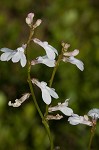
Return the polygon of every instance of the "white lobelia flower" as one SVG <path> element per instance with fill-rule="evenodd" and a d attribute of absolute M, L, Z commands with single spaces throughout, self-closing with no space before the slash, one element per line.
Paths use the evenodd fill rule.
<path fill-rule="evenodd" d="M 11 59 L 13 63 L 15 63 L 19 61 L 20 61 L 22 67 L 24 67 L 26 64 L 26 57 L 24 53 L 25 44 L 24 46 L 23 44 L 23 46 L 16 49 L 17 50 L 12 50 L 8 48 L 1 48 L 0 52 L 1 51 L 5 53 L 1 54 L 0 60 L 3 61 L 9 61 Z"/>
<path fill-rule="evenodd" d="M 99 109 L 93 108 L 95 109 L 91 109 L 88 113 L 88 116 L 93 117 L 91 118 L 97 120 L 99 117 Z"/>
<path fill-rule="evenodd" d="M 90 121 L 89 120 L 88 116 L 86 115 L 82 116 L 76 115 L 78 114 L 73 114 L 72 116 L 68 118 L 68 120 L 71 125 L 84 124 L 90 126 L 92 126 L 92 122 Z"/>
<path fill-rule="evenodd" d="M 58 111 L 59 110 L 60 111 L 67 116 L 71 116 L 73 114 L 73 110 L 71 108 L 67 107 L 68 105 L 68 100 L 70 99 L 67 99 L 67 101 L 66 99 L 64 103 L 58 103 L 58 105 L 53 107 L 49 107 L 48 111 L 50 112 L 54 111 Z"/>
<path fill-rule="evenodd" d="M 47 56 L 46 54 L 45 56 L 40 57 L 42 56 L 37 57 L 37 59 L 31 61 L 31 65 L 39 64 L 41 64 L 39 63 L 44 64 L 49 67 L 54 67 L 55 66 L 55 62 L 57 61 L 53 60 L 50 60 Z"/>
<path fill-rule="evenodd" d="M 21 106 L 21 105 L 25 100 L 29 98 L 30 94 L 31 93 L 25 93 L 20 99 L 16 99 L 15 102 L 16 103 L 12 103 L 10 100 L 8 103 L 9 106 L 17 107 Z"/>
<path fill-rule="evenodd" d="M 70 52 L 65 52 L 63 55 L 62 61 L 63 60 L 65 62 L 69 62 L 76 65 L 82 72 L 84 70 L 84 66 L 83 62 L 79 60 L 74 57 L 75 56 L 79 53 L 79 50 L 75 49 L 74 51 Z M 67 57 L 68 56 L 70 57 Z"/>
<path fill-rule="evenodd" d="M 45 49 L 47 57 L 52 60 L 54 60 L 57 53 L 58 56 L 58 53 L 56 49 L 50 45 L 49 46 L 48 42 L 45 41 L 43 42 L 36 38 L 34 38 L 33 41 Z"/>
<path fill-rule="evenodd" d="M 46 82 L 42 81 L 43 82 L 39 82 L 37 79 L 33 79 L 31 80 L 33 84 L 35 84 L 41 89 L 42 93 L 42 98 L 44 102 L 48 105 L 51 103 L 51 96 L 56 99 L 58 99 L 59 98 L 56 92 L 55 93 L 55 89 L 51 88 L 48 87 Z"/>

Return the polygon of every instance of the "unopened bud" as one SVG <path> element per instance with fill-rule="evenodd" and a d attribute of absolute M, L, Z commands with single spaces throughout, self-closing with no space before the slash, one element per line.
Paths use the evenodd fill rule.
<path fill-rule="evenodd" d="M 35 65 L 38 64 L 38 60 L 35 59 L 31 61 L 31 65 Z"/>
<path fill-rule="evenodd" d="M 65 52 L 66 51 L 67 51 L 70 46 L 70 44 L 62 42 L 62 44 L 61 44 Z"/>
<path fill-rule="evenodd" d="M 40 19 L 39 18 L 33 26 L 35 28 L 39 26 L 41 24 L 42 20 Z"/>
<path fill-rule="evenodd" d="M 34 13 L 30 13 L 27 15 L 26 22 L 30 27 L 32 25 L 33 21 Z"/>

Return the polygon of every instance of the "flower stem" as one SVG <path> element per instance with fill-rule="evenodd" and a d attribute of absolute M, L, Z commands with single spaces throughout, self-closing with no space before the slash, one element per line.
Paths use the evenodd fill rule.
<path fill-rule="evenodd" d="M 45 128 L 49 138 L 50 142 L 50 147 L 51 145 L 50 150 L 53 150 L 53 138 L 52 140 L 50 129 L 48 124 L 46 120 L 41 111 L 36 99 L 33 88 L 31 80 L 30 71 L 31 73 L 31 66 L 29 56 L 29 51 L 28 53 L 27 49 L 33 36 L 34 32 L 35 31 L 31 29 L 30 32 L 30 34 L 27 42 L 26 49 L 27 63 L 27 68 L 28 82 L 32 97 L 36 108 L 42 120 L 42 122 Z"/>
<path fill-rule="evenodd" d="M 58 68 L 60 62 L 62 58 L 63 54 L 61 53 L 58 58 L 57 63 L 56 61 L 56 65 L 53 70 L 51 78 L 49 83 L 49 87 L 51 87 L 55 76 L 55 74 Z"/>
<path fill-rule="evenodd" d="M 51 78 L 49 82 L 49 87 L 51 87 L 55 76 L 57 70 L 60 62 L 62 58 L 63 54 L 61 51 L 61 54 L 60 54 L 56 63 L 56 65 L 53 70 Z M 46 117 L 48 113 L 48 105 L 46 105 L 46 109 L 44 117 L 45 116 Z"/>
<path fill-rule="evenodd" d="M 95 133 L 96 125 L 97 124 L 93 124 L 91 131 L 91 134 L 89 142 L 88 150 L 91 150 L 92 141 Z"/>

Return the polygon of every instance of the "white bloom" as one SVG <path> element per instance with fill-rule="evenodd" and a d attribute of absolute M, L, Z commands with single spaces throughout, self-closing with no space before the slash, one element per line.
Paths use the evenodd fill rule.
<path fill-rule="evenodd" d="M 24 48 L 22 47 L 17 48 L 16 50 L 12 50 L 8 48 L 1 48 L 1 51 L 4 52 L 1 56 L 0 59 L 2 61 L 10 61 L 8 60 L 12 59 L 12 62 L 15 63 L 19 61 L 20 61 L 22 67 L 24 67 L 26 64 L 26 57 L 24 53 Z"/>
<path fill-rule="evenodd" d="M 42 98 L 44 102 L 48 105 L 51 103 L 51 96 L 56 99 L 58 99 L 58 96 L 56 92 L 55 93 L 55 89 L 51 88 L 48 87 L 46 82 L 42 81 L 43 82 L 39 82 L 37 79 L 33 79 L 30 81 L 33 81 L 31 82 L 35 84 L 41 89 L 42 93 Z"/>
<path fill-rule="evenodd" d="M 56 59 L 55 58 L 56 53 L 58 56 L 58 53 L 56 49 L 50 45 L 49 46 L 48 42 L 45 41 L 43 42 L 36 38 L 34 39 L 33 40 L 33 41 L 45 49 L 47 57 L 52 60 Z"/>
<path fill-rule="evenodd" d="M 58 105 L 53 107 L 49 107 L 48 111 L 50 112 L 54 111 L 58 111 L 59 110 L 60 111 L 67 116 L 71 116 L 73 114 L 73 110 L 71 108 L 67 107 L 68 105 L 68 98 L 67 101 L 66 99 L 64 103 L 58 103 Z"/>
<path fill-rule="evenodd" d="M 66 52 L 62 55 L 64 55 L 62 60 L 65 62 L 69 62 L 76 65 L 82 72 L 84 70 L 84 66 L 83 62 L 79 60 L 74 57 L 75 56 L 79 53 L 79 50 L 75 50 L 72 52 Z M 65 57 L 68 56 L 70 57 Z"/>
<path fill-rule="evenodd" d="M 49 67 L 54 67 L 55 65 L 55 60 L 51 60 L 46 56 L 48 55 L 42 57 L 40 56 L 36 58 L 38 59 L 34 60 L 31 61 L 31 65 L 40 64 L 40 63 L 44 64 Z"/>
<path fill-rule="evenodd" d="M 89 120 L 88 116 L 86 115 L 82 116 L 76 115 L 78 114 L 73 114 L 72 116 L 68 118 L 69 123 L 73 125 L 81 124 L 85 124 L 89 126 L 92 126 L 92 122 L 90 121 Z"/>
<path fill-rule="evenodd" d="M 88 113 L 88 117 L 89 116 L 96 120 L 99 118 L 99 109 L 93 108 L 95 109 L 91 109 Z"/>
<path fill-rule="evenodd" d="M 9 106 L 17 107 L 21 106 L 21 105 L 25 100 L 29 98 L 30 94 L 31 93 L 25 93 L 20 99 L 16 99 L 15 102 L 16 103 L 12 103 L 10 100 L 8 103 Z"/>
<path fill-rule="evenodd" d="M 27 15 L 26 22 L 29 26 L 33 23 L 33 21 L 34 13 L 30 13 Z"/>

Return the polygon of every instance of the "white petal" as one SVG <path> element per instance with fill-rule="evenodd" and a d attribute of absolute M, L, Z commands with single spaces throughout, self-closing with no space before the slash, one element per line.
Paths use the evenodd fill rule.
<path fill-rule="evenodd" d="M 34 78 L 31 80 L 33 84 L 35 84 L 41 89 L 42 89 L 41 82 L 40 82 L 36 79 Z M 47 84 L 47 83 L 46 82 L 46 84 Z"/>
<path fill-rule="evenodd" d="M 51 103 L 51 97 L 49 93 L 46 89 L 41 89 L 42 91 L 42 98 L 44 102 L 48 105 Z"/>
<path fill-rule="evenodd" d="M 55 89 L 51 88 L 50 89 L 47 85 L 46 89 L 49 91 L 50 94 L 53 98 L 58 99 L 59 97 L 57 93 L 56 94 Z"/>
<path fill-rule="evenodd" d="M 20 52 L 21 57 L 20 62 L 21 62 L 21 66 L 24 67 L 26 64 L 26 57 L 24 53 L 22 52 Z"/>
<path fill-rule="evenodd" d="M 8 61 L 14 56 L 16 52 L 14 51 L 8 56 L 7 61 Z"/>
<path fill-rule="evenodd" d="M 8 52 L 1 54 L 0 60 L 3 61 L 7 61 L 8 56 L 12 53 L 11 52 Z"/>
<path fill-rule="evenodd" d="M 65 107 L 60 107 L 59 110 L 64 114 L 67 116 L 71 116 L 73 114 L 73 110 L 71 108 Z"/>
<path fill-rule="evenodd" d="M 46 59 L 45 61 L 44 59 L 42 63 L 49 67 L 54 67 L 55 65 L 55 60 Z"/>
<path fill-rule="evenodd" d="M 42 81 L 41 80 L 41 84 L 45 89 L 45 86 L 48 84 L 46 82 Z"/>
<path fill-rule="evenodd" d="M 77 114 L 73 114 L 70 118 L 69 116 L 68 122 L 69 120 L 70 124 L 75 125 L 80 124 L 84 124 L 90 126 L 92 126 L 92 122 L 88 120 L 88 119 L 85 115 L 84 117 L 82 116 L 78 116 Z"/>
<path fill-rule="evenodd" d="M 80 50 L 75 49 L 74 51 L 70 52 L 66 52 L 62 55 L 67 56 L 74 56 L 78 55 L 79 51 Z"/>
<path fill-rule="evenodd" d="M 1 48 L 0 51 L 5 52 L 12 52 L 14 51 L 8 48 Z"/>
<path fill-rule="evenodd" d="M 34 38 L 33 41 L 39 45 L 44 48 L 44 46 L 43 42 L 36 38 Z"/>
<path fill-rule="evenodd" d="M 54 60 L 55 58 L 55 54 L 53 50 L 48 46 L 45 46 L 44 48 L 49 59 Z"/>
<path fill-rule="evenodd" d="M 53 46 L 49 45 L 49 46 L 58 56 L 58 52 Z"/>
<path fill-rule="evenodd" d="M 72 56 L 68 58 L 68 62 L 69 62 L 76 65 L 82 72 L 84 70 L 84 66 L 83 62 L 77 59 Z"/>
<path fill-rule="evenodd" d="M 77 124 L 81 123 L 80 116 L 79 116 L 75 114 L 75 115 L 68 118 L 69 123 L 73 125 L 77 125 Z"/>
<path fill-rule="evenodd" d="M 53 60 L 54 58 L 55 60 L 55 53 L 58 54 L 57 50 L 50 45 L 49 46 L 48 42 L 45 41 L 45 42 L 40 41 L 40 40 L 36 38 L 34 39 L 33 40 L 33 41 L 45 49 L 47 55 L 49 59 Z"/>
<path fill-rule="evenodd" d="M 21 59 L 20 52 L 16 52 L 16 53 L 12 58 L 12 62 L 16 63 L 17 62 Z"/>
<path fill-rule="evenodd" d="M 94 119 L 98 119 L 99 117 L 99 109 L 93 108 L 95 109 L 91 109 L 88 113 L 88 116 L 92 117 Z"/>
<path fill-rule="evenodd" d="M 72 56 L 75 56 L 79 54 L 79 50 L 77 49 L 76 49 L 72 52 Z"/>
<path fill-rule="evenodd" d="M 42 57 L 40 55 L 37 59 L 38 63 L 40 63 L 44 64 L 49 67 L 54 67 L 55 65 L 55 60 L 52 60 L 48 59 L 48 58 L 46 55 Z"/>

